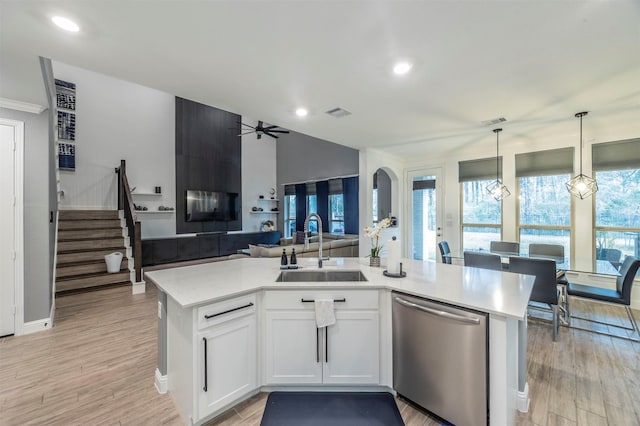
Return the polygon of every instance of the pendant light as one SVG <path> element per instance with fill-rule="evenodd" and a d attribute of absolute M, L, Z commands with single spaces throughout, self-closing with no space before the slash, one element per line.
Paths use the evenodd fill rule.
<path fill-rule="evenodd" d="M 502 182 L 499 178 L 500 177 L 499 156 L 499 133 L 504 129 L 498 128 L 493 130 L 494 133 L 496 133 L 496 180 L 490 183 L 485 189 L 498 201 L 502 200 L 510 195 L 510 192 L 506 186 Z"/>
<path fill-rule="evenodd" d="M 584 199 L 590 196 L 598 190 L 598 188 L 596 180 L 582 173 L 583 169 L 582 165 L 583 161 L 583 152 L 582 154 L 583 146 L 582 123 L 582 118 L 587 115 L 587 111 L 575 113 L 575 117 L 580 118 L 580 173 L 565 184 L 568 191 L 573 195 L 580 199 Z"/>

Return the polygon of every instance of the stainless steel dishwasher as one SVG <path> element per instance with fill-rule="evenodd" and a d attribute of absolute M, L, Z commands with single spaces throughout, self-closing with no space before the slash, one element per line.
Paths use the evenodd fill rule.
<path fill-rule="evenodd" d="M 393 384 L 397 393 L 443 419 L 457 426 L 487 425 L 489 416 L 488 403 L 488 318 L 487 314 L 403 294 L 393 292 L 392 316 L 393 320 Z"/>

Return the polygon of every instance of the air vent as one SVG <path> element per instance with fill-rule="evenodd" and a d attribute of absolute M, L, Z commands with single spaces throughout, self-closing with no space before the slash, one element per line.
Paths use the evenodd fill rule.
<path fill-rule="evenodd" d="M 352 114 L 348 111 L 342 108 L 337 107 L 333 109 L 326 111 L 326 114 L 333 116 L 335 118 L 341 118 Z"/>
<path fill-rule="evenodd" d="M 489 126 L 505 122 L 506 120 L 507 122 L 506 118 L 502 117 L 497 118 L 488 120 L 481 121 L 481 125 L 482 124 L 486 126 Z"/>

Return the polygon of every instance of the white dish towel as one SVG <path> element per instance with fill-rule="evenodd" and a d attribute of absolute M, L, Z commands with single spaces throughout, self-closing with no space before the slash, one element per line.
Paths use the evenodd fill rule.
<path fill-rule="evenodd" d="M 333 299 L 316 299 L 314 303 L 315 305 L 316 323 L 318 328 L 329 326 L 335 324 L 336 321 L 334 311 L 334 303 Z"/>

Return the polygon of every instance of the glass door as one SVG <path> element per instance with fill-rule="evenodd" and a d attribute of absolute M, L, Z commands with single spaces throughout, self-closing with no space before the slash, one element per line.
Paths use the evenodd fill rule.
<path fill-rule="evenodd" d="M 410 217 L 409 222 L 410 226 L 409 235 L 410 244 L 409 251 L 413 259 L 434 261 L 439 257 L 437 245 L 442 239 L 440 200 L 441 194 L 439 182 L 441 181 L 441 169 L 420 170 L 409 172 L 408 178 L 410 195 L 408 198 L 411 204 L 408 209 Z"/>

